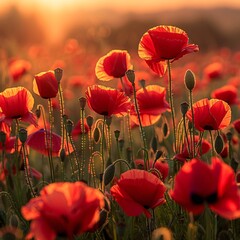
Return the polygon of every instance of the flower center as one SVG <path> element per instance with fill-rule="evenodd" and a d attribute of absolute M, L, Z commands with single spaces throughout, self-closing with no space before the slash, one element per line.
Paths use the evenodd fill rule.
<path fill-rule="evenodd" d="M 209 203 L 207 204 L 212 204 L 216 203 L 218 194 L 216 193 L 218 192 L 215 192 L 205 197 L 201 196 L 198 194 L 192 193 L 191 195 L 191 199 L 194 204 L 199 205 L 203 204 L 205 202 Z"/>

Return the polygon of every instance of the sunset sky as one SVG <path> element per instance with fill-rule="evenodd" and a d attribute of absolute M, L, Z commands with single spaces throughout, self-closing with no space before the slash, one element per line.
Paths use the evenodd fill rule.
<path fill-rule="evenodd" d="M 127 11 L 132 11 L 141 12 L 154 10 L 157 8 L 166 10 L 167 9 L 174 9 L 184 7 L 200 7 L 204 8 L 220 6 L 236 7 L 240 8 L 240 0 L 201 0 L 203 1 L 195 0 L 171 0 L 167 1 L 163 0 L 150 0 L 146 1 L 132 0 L 131 1 L 127 0 L 118 1 L 110 0 L 20 0 L 1 0 L 1 8 L 2 10 L 6 7 L 12 4 L 16 4 L 18 6 L 23 10 L 30 10 L 34 8 L 38 8 L 41 12 L 42 11 L 47 8 L 56 11 L 61 11 L 67 8 L 80 7 L 88 9 L 95 8 L 106 8 L 104 7 L 112 8 L 116 10 Z"/>
<path fill-rule="evenodd" d="M 57 39 L 61 38 L 62 30 L 75 22 L 84 21 L 88 24 L 100 21 L 99 20 L 98 16 L 104 17 L 108 17 L 112 23 L 115 23 L 113 18 L 117 16 L 111 16 L 111 10 L 120 12 L 121 13 L 132 13 L 137 14 L 148 13 L 152 11 L 171 10 L 175 10 L 183 8 L 206 8 L 223 7 L 240 8 L 240 0 L 190 0 L 192 1 L 186 0 L 149 0 L 145 1 L 135 0 L 119 0 L 121 1 L 113 0 L 20 0 L 0 0 L 1 3 L 0 14 L 9 9 L 10 7 L 15 6 L 23 13 L 29 15 L 36 16 L 45 27 L 46 29 L 50 30 L 48 35 L 50 39 Z M 108 9 L 105 12 L 104 9 Z"/>

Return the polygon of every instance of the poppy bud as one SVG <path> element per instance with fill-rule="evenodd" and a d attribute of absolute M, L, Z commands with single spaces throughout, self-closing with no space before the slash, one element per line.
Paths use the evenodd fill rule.
<path fill-rule="evenodd" d="M 120 135 L 120 131 L 119 130 L 115 130 L 114 132 L 116 140 L 118 141 Z"/>
<path fill-rule="evenodd" d="M 93 120 L 94 120 L 92 116 L 91 117 L 90 115 L 86 117 L 86 121 L 88 126 L 90 127 L 88 128 L 91 128 L 93 124 Z"/>
<path fill-rule="evenodd" d="M 227 132 L 226 135 L 227 140 L 230 141 L 232 140 L 232 133 L 231 132 Z"/>
<path fill-rule="evenodd" d="M 110 116 L 111 117 L 106 117 L 106 124 L 109 128 L 110 126 L 112 121 L 112 117 Z"/>
<path fill-rule="evenodd" d="M 60 68 L 56 68 L 54 71 L 55 76 L 58 82 L 60 82 L 62 78 L 63 72 L 64 71 Z"/>
<path fill-rule="evenodd" d="M 124 141 L 125 143 L 124 139 L 120 139 L 119 142 L 120 151 L 122 151 L 124 146 Z"/>
<path fill-rule="evenodd" d="M 22 144 L 24 144 L 26 142 L 27 138 L 27 130 L 23 128 L 22 127 L 19 131 L 19 138 Z"/>
<path fill-rule="evenodd" d="M 68 134 L 70 135 L 72 132 L 73 127 L 73 123 L 69 118 L 66 122 L 66 129 Z"/>
<path fill-rule="evenodd" d="M 181 112 L 183 116 L 185 116 L 189 108 L 189 104 L 187 102 L 183 102 L 182 104 L 181 102 Z"/>
<path fill-rule="evenodd" d="M 139 80 L 139 85 L 143 88 L 145 88 L 146 84 L 146 81 L 144 79 L 140 79 L 142 80 Z"/>
<path fill-rule="evenodd" d="M 156 155 L 155 160 L 157 160 L 163 155 L 163 151 L 159 150 L 156 152 Z"/>
<path fill-rule="evenodd" d="M 185 74 L 184 81 L 185 79 L 185 84 L 188 90 L 192 91 L 194 89 L 196 82 L 194 73 L 190 70 L 187 70 Z"/>
<path fill-rule="evenodd" d="M 81 110 L 84 110 L 86 105 L 86 98 L 84 97 L 83 97 L 79 98 L 79 99 Z"/>
<path fill-rule="evenodd" d="M 115 166 L 114 164 L 110 164 L 106 169 L 104 173 L 104 177 L 103 181 L 104 179 L 104 184 L 105 186 L 109 184 L 113 179 L 115 174 Z"/>
<path fill-rule="evenodd" d="M 219 135 L 218 134 L 215 140 L 215 146 L 214 146 L 217 153 L 220 154 L 222 151 L 224 146 L 222 137 Z"/>
<path fill-rule="evenodd" d="M 164 138 L 167 138 L 169 134 L 169 130 L 168 125 L 166 122 L 163 124 L 163 132 Z"/>
<path fill-rule="evenodd" d="M 129 69 L 129 70 L 126 71 L 126 75 L 129 81 L 133 84 L 135 83 L 135 74 L 134 70 Z"/>
<path fill-rule="evenodd" d="M 6 133 L 2 131 L 0 131 L 0 144 L 1 142 L 3 146 L 6 140 Z"/>
<path fill-rule="evenodd" d="M 126 150 L 126 158 L 129 163 L 131 163 L 133 168 L 134 168 L 134 164 L 132 160 L 132 150 L 129 146 Z"/>
<path fill-rule="evenodd" d="M 152 148 L 154 153 L 156 153 L 157 149 L 157 144 L 158 146 L 157 141 L 156 135 L 155 137 L 154 135 L 152 139 L 151 146 Z"/>
<path fill-rule="evenodd" d="M 35 112 L 36 115 L 38 119 L 40 118 L 41 114 L 41 112 L 40 107 L 38 107 Z"/>
<path fill-rule="evenodd" d="M 60 159 L 63 163 L 65 161 L 66 157 L 66 153 L 65 149 L 62 148 L 60 152 Z"/>
<path fill-rule="evenodd" d="M 98 127 L 97 126 L 94 130 L 93 138 L 94 138 L 95 143 L 98 143 L 100 139 L 100 135 L 101 135 L 100 131 Z"/>

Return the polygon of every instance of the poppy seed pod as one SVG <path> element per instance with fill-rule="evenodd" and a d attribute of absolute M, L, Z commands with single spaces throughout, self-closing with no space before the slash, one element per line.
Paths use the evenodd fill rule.
<path fill-rule="evenodd" d="M 84 110 L 86 105 L 86 98 L 84 97 L 83 97 L 79 98 L 79 99 L 81 110 Z"/>
<path fill-rule="evenodd" d="M 23 128 L 22 127 L 19 131 L 19 138 L 22 144 L 24 144 L 26 142 L 27 138 L 27 130 Z"/>
<path fill-rule="evenodd" d="M 185 81 L 185 85 L 189 91 L 192 91 L 194 89 L 196 82 L 195 76 L 193 72 L 191 70 L 187 70 L 185 74 L 184 81 Z"/>
<path fill-rule="evenodd" d="M 135 74 L 134 70 L 129 69 L 129 70 L 126 71 L 126 75 L 129 81 L 133 84 L 135 83 Z"/>
<path fill-rule="evenodd" d="M 182 104 L 181 102 L 181 112 L 183 116 L 185 116 L 189 108 L 189 104 L 187 102 L 183 102 Z"/>
<path fill-rule="evenodd" d="M 94 120 L 92 116 L 91 117 L 90 115 L 86 117 L 86 121 L 88 126 L 90 127 L 88 128 L 91 128 L 93 124 L 93 120 Z"/>
<path fill-rule="evenodd" d="M 64 71 L 60 68 L 56 68 L 54 71 L 55 76 L 58 82 L 60 82 L 62 78 L 63 72 Z"/>

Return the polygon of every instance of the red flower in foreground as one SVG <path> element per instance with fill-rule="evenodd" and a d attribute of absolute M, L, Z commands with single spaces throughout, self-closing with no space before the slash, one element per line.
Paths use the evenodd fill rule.
<path fill-rule="evenodd" d="M 166 100 L 166 89 L 157 85 L 150 85 L 146 87 L 139 89 L 136 93 L 136 95 L 140 112 L 140 116 L 141 120 L 143 126 L 148 126 L 153 124 L 157 122 L 161 116 L 162 113 L 170 110 L 170 106 Z M 133 106 L 132 108 L 131 115 L 131 119 L 134 123 L 139 124 L 136 111 L 135 110 Z"/>
<path fill-rule="evenodd" d="M 240 218 L 240 193 L 237 186 L 234 172 L 232 168 L 216 157 L 213 157 L 211 166 L 199 160 L 195 159 L 183 165 L 183 166 L 176 176 L 174 185 L 174 189 L 170 191 L 170 196 L 179 204 L 194 214 L 200 214 L 204 209 L 207 203 L 211 210 L 222 217 L 228 219 Z"/>
<path fill-rule="evenodd" d="M 127 114 L 131 107 L 130 98 L 126 96 L 125 95 L 124 93 L 112 88 L 107 87 L 99 85 L 95 85 L 88 87 L 88 88 L 86 92 L 86 97 L 88 105 L 92 110 L 101 115 L 108 116 L 114 115 L 118 116 L 122 116 Z"/>
<path fill-rule="evenodd" d="M 199 130 L 199 131 L 210 130 L 217 130 L 222 129 L 226 127 L 230 124 L 231 118 L 231 109 L 229 105 L 225 102 L 221 100 L 217 99 L 212 99 L 208 100 L 207 98 L 200 100 L 194 104 L 193 103 L 194 121 L 195 128 Z M 190 109 L 187 113 L 187 117 L 188 117 L 191 122 L 192 120 L 192 114 Z"/>
<path fill-rule="evenodd" d="M 60 182 L 51 184 L 43 188 L 40 193 L 40 196 L 32 199 L 24 206 L 23 206 L 21 210 L 23 217 L 27 220 L 31 220 L 30 231 L 27 237 L 31 238 L 33 237 L 37 240 L 53 240 L 59 235 L 67 238 L 68 239 L 73 239 L 74 235 L 78 235 L 91 229 L 99 221 L 99 209 L 104 206 L 104 195 L 99 191 L 93 188 L 89 187 L 85 184 L 81 182 L 70 183 L 66 182 L 62 183 Z"/>
<path fill-rule="evenodd" d="M 33 124 L 37 126 L 36 120 L 36 116 L 31 112 L 32 109 L 34 104 L 34 100 L 31 93 L 25 88 L 23 87 L 14 87 L 12 88 L 8 88 L 4 91 L 0 93 L 0 111 L 4 115 L 0 118 L 5 120 L 4 121 L 10 125 L 13 119 L 21 119 L 21 121 L 27 122 Z"/>
<path fill-rule="evenodd" d="M 152 173 L 143 170 L 133 169 L 123 173 L 120 178 L 117 182 L 117 184 L 110 188 L 111 194 L 121 207 L 125 213 L 129 216 L 138 216 L 143 213 L 150 219 L 151 215 L 148 209 L 151 208 L 153 209 L 161 204 L 165 203 L 164 194 L 166 189 L 162 181 Z"/>
<path fill-rule="evenodd" d="M 112 50 L 106 55 L 100 58 L 97 63 L 95 68 L 95 72 L 98 79 L 104 81 L 108 81 L 114 78 L 121 78 L 125 75 L 126 71 L 133 68 L 132 64 L 130 62 L 130 56 L 128 52 L 124 50 Z"/>
<path fill-rule="evenodd" d="M 172 26 L 167 26 L 161 25 L 156 27 L 152 28 L 145 33 L 142 37 L 139 44 L 138 51 L 140 58 L 144 59 L 149 66 L 153 71 L 161 76 L 163 75 L 166 69 L 166 60 L 171 60 L 171 62 L 176 60 L 189 53 L 195 52 L 199 50 L 198 46 L 193 44 L 189 44 L 188 41 L 189 40 L 186 32 L 179 28 Z"/>
<path fill-rule="evenodd" d="M 38 95 L 45 99 L 55 98 L 57 96 L 58 90 L 58 82 L 55 76 L 54 71 L 48 71 L 46 72 L 42 72 L 34 76 L 33 85 L 33 91 Z"/>
<path fill-rule="evenodd" d="M 217 89 L 212 92 L 211 97 L 214 98 L 222 100 L 226 102 L 230 105 L 237 104 L 239 102 L 237 98 L 237 92 L 238 92 L 237 88 L 232 85 L 226 85 L 222 87 Z"/>
<path fill-rule="evenodd" d="M 155 163 L 155 165 L 154 162 L 155 161 L 151 159 L 150 161 L 149 159 L 149 166 L 150 168 L 154 168 L 158 170 L 160 172 L 161 176 L 161 180 L 163 181 L 167 178 L 169 171 L 169 166 L 167 162 L 163 160 L 158 159 Z M 137 168 L 139 169 L 143 169 L 144 165 L 144 160 L 142 159 L 137 159 L 134 161 Z M 152 173 L 157 176 L 158 176 L 157 173 L 153 172 Z M 153 167 L 153 163 L 154 165 Z"/>

